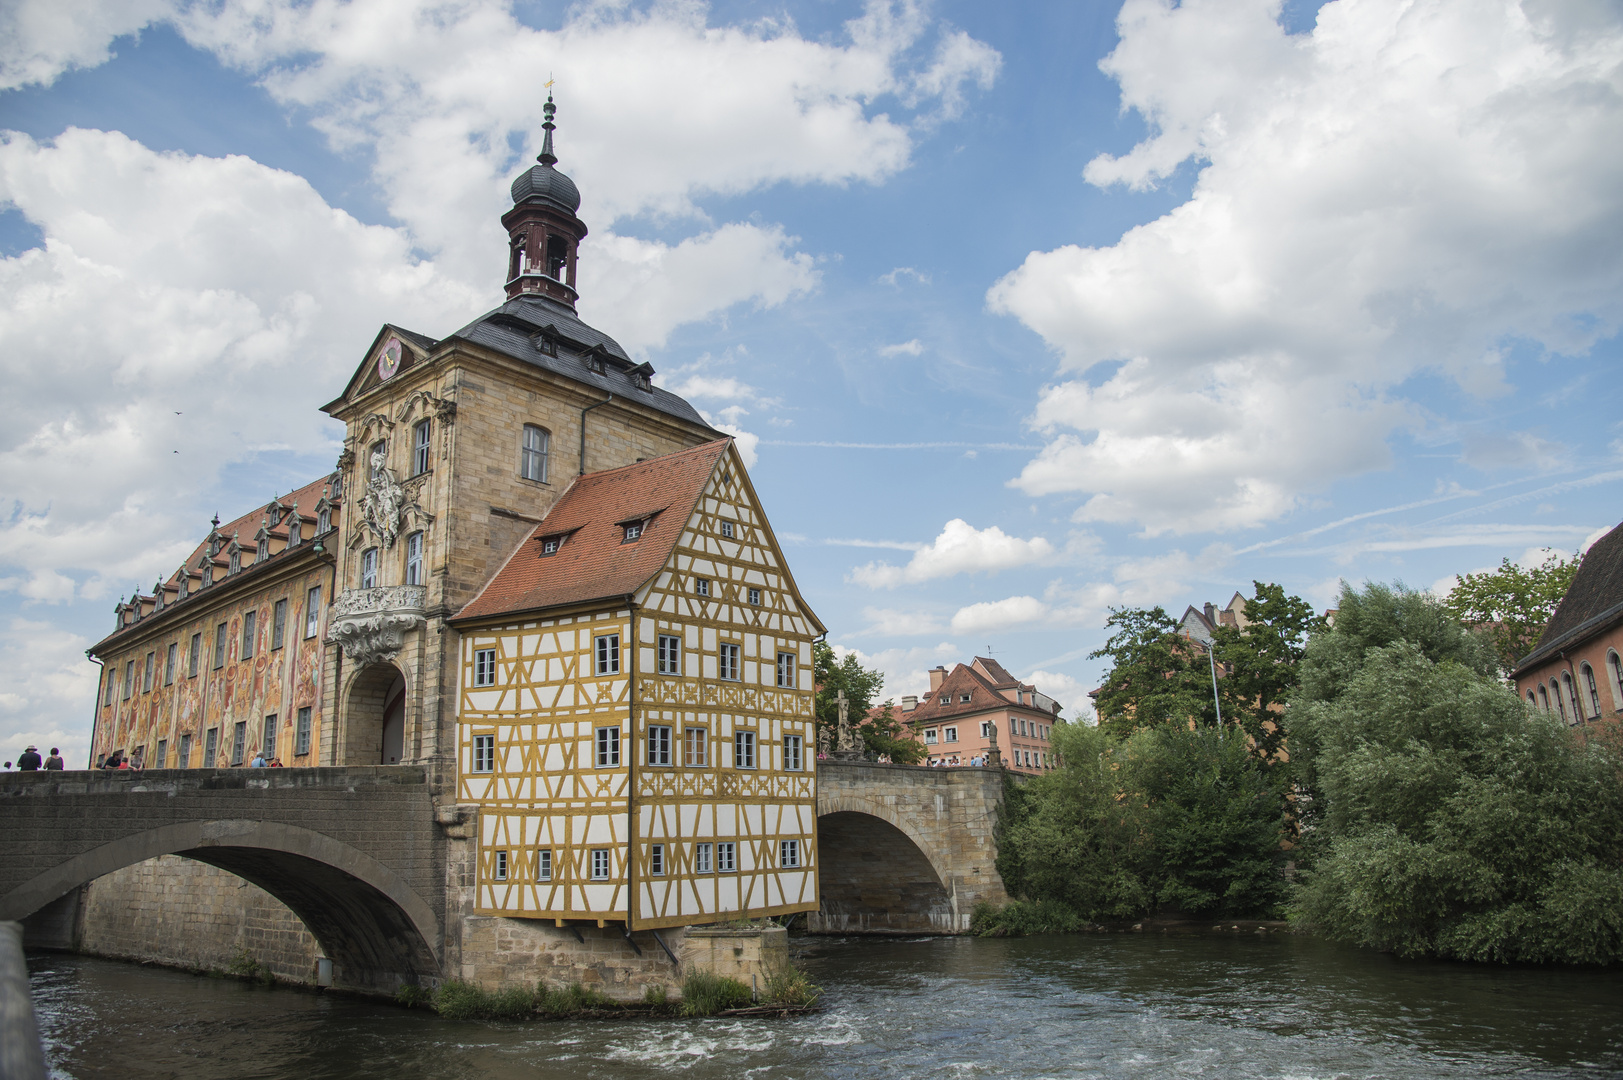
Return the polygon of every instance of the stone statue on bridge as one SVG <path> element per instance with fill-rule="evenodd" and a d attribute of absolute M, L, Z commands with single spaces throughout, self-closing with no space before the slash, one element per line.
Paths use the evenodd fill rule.
<path fill-rule="evenodd" d="M 843 690 L 837 691 L 836 698 L 838 709 L 838 724 L 836 745 L 832 757 L 836 760 L 860 760 L 863 756 L 859 738 L 850 723 L 849 714 L 849 704 Z"/>
<path fill-rule="evenodd" d="M 985 757 L 985 767 L 998 768 L 1002 767 L 1001 756 L 997 741 L 997 726 L 995 721 L 987 721 L 988 737 L 988 746 Z"/>

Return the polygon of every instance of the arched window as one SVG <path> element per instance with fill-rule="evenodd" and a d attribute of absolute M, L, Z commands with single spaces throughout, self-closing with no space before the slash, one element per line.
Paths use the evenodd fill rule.
<path fill-rule="evenodd" d="M 415 425 L 414 430 L 413 465 L 413 475 L 420 475 L 428 471 L 430 460 L 431 432 L 431 420 L 424 419 Z"/>
<path fill-rule="evenodd" d="M 1598 719 L 1602 712 L 1601 704 L 1597 681 L 1591 665 L 1586 662 L 1581 665 L 1581 673 L 1582 687 L 1587 693 L 1588 716 L 1592 719 Z"/>
<path fill-rule="evenodd" d="M 369 477 L 375 480 L 386 466 L 387 440 L 379 440 L 372 445 L 369 455 Z"/>
<path fill-rule="evenodd" d="M 1549 682 L 1551 694 L 1555 701 L 1556 707 L 1560 717 L 1564 722 L 1568 721 L 1566 703 L 1563 699 L 1559 683 L 1553 677 Z"/>
<path fill-rule="evenodd" d="M 546 272 L 549 277 L 561 282 L 565 281 L 567 273 L 568 251 L 567 242 L 562 236 L 549 236 L 547 240 L 546 255 Z"/>
<path fill-rule="evenodd" d="M 1544 686 L 1540 685 L 1538 688 L 1539 702 L 1541 710 L 1547 713 L 1551 712 L 1548 692 Z"/>
<path fill-rule="evenodd" d="M 546 430 L 538 426 L 526 424 L 523 428 L 521 456 L 521 476 L 526 479 L 541 482 L 547 482 L 550 435 Z"/>
<path fill-rule="evenodd" d="M 1570 672 L 1563 672 L 1561 678 L 1565 701 L 1571 708 L 1570 723 L 1576 724 L 1582 721 L 1584 714 Z"/>
<path fill-rule="evenodd" d="M 1607 662 L 1608 671 L 1610 678 L 1610 689 L 1613 701 L 1614 711 L 1623 711 L 1623 660 L 1616 651 L 1609 651 Z"/>
<path fill-rule="evenodd" d="M 1531 708 L 1537 708 L 1537 701 L 1533 690 L 1529 689 L 1527 692 L 1527 697 L 1528 703 Z"/>
<path fill-rule="evenodd" d="M 262 536 L 257 539 L 255 561 L 260 562 L 266 560 L 270 557 L 269 540 L 268 536 Z"/>

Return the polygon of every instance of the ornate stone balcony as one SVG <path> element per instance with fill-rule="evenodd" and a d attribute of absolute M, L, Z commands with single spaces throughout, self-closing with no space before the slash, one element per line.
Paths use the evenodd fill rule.
<path fill-rule="evenodd" d="M 346 591 L 335 599 L 329 613 L 329 640 L 339 643 L 346 657 L 359 664 L 391 661 L 403 647 L 405 634 L 425 624 L 426 587 L 418 585 L 399 585 Z"/>

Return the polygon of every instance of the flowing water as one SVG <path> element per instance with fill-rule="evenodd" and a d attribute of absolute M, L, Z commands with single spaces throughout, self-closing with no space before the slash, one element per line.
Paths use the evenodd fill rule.
<path fill-rule="evenodd" d="M 1151 934 L 1012 939 L 797 939 L 801 965 L 827 992 L 822 1012 L 790 1020 L 613 1021 L 456 1024 L 426 1012 L 303 991 L 272 989 L 77 956 L 36 953 L 29 960 L 48 1053 L 58 1077 L 130 1079 L 157 1077 L 307 1080 L 325 1078 L 589 1080 L 667 1076 L 714 1078 L 1246 1078 L 1623 1077 L 1623 977 L 1614 972 L 1411 963 L 1297 936 Z"/>

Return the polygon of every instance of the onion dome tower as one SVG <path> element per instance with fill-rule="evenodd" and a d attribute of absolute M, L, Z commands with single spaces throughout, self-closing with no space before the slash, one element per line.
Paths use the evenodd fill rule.
<path fill-rule="evenodd" d="M 514 206 L 500 219 L 510 236 L 506 293 L 509 300 L 528 294 L 545 295 L 574 309 L 578 243 L 587 235 L 587 227 L 576 215 L 581 198 L 574 181 L 554 168 L 557 161 L 553 148 L 555 106 L 550 93 L 544 107 L 544 144 L 536 165 L 519 176 L 510 187 Z"/>

